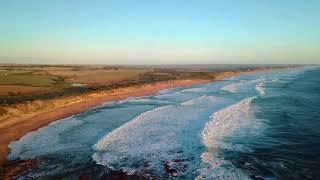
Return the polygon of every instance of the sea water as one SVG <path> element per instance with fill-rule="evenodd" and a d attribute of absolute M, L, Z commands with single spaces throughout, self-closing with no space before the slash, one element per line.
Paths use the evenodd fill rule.
<path fill-rule="evenodd" d="M 164 90 L 152 96 L 130 98 L 126 100 L 108 103 L 75 116 L 57 121 L 24 136 L 20 140 L 13 142 L 9 146 L 11 151 L 7 158 L 11 160 L 24 159 L 38 159 L 40 163 L 38 168 L 20 177 L 43 178 L 70 178 L 70 173 L 76 176 L 91 169 L 101 168 L 106 170 L 94 170 L 99 175 L 93 177 L 105 177 L 113 171 L 121 171 L 130 175 L 134 174 L 145 178 L 172 179 L 249 179 L 262 177 L 272 179 L 315 179 L 320 178 L 319 170 L 320 164 L 320 108 L 320 69 L 316 67 L 300 67 L 270 72 L 259 73 L 230 78 L 223 81 L 189 87 Z"/>

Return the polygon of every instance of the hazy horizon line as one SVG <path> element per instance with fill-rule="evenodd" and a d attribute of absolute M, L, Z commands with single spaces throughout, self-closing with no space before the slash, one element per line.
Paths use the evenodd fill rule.
<path fill-rule="evenodd" d="M 189 66 L 198 65 L 204 66 L 202 65 L 319 65 L 320 61 L 315 63 L 296 62 L 286 63 L 281 62 L 277 63 L 273 62 L 268 64 L 271 60 L 265 60 L 263 61 L 267 63 L 259 62 L 254 63 L 242 62 L 238 62 L 236 63 L 232 61 L 222 62 L 220 62 L 224 60 L 214 60 L 217 61 L 221 61 L 214 63 L 216 62 L 210 63 L 206 62 L 200 63 L 202 62 L 194 63 L 189 62 L 181 63 L 128 63 L 108 63 L 92 62 L 94 63 L 80 62 L 75 63 L 69 62 L 62 63 L 60 62 L 53 62 L 59 60 L 57 59 L 48 58 L 34 57 L 16 57 L 4 56 L 0 56 L 0 65 L 54 65 L 99 65 L 104 66 L 102 65 L 117 66 L 172 66 L 185 65 Z M 9 62 L 12 61 L 17 61 L 15 60 L 24 61 L 35 61 L 33 62 Z M 38 62 L 42 60 L 47 61 L 45 62 Z M 51 60 L 52 62 L 47 62 Z M 116 61 L 120 61 L 118 60 L 113 60 Z M 68 60 L 71 61 L 73 60 Z"/>
<path fill-rule="evenodd" d="M 0 61 L 0 66 L 6 65 L 10 66 L 11 65 L 28 65 L 33 66 L 31 65 L 51 66 L 197 66 L 216 65 L 224 65 L 222 66 L 228 65 L 232 66 L 241 65 L 252 65 L 250 66 L 259 65 L 269 66 L 276 65 L 274 66 L 289 65 L 297 65 L 301 66 L 308 65 L 320 65 L 320 64 L 310 63 L 211 63 L 187 64 L 189 63 L 181 64 L 114 64 L 101 64 L 89 63 L 85 64 L 81 63 L 37 63 L 1 63 Z"/>

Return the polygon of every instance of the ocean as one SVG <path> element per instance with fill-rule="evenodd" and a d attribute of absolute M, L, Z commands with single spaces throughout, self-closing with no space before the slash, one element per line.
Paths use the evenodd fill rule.
<path fill-rule="evenodd" d="M 69 179 L 75 179 L 83 176 L 94 179 L 107 179 L 120 172 L 124 172 L 132 177 L 164 179 L 314 179 L 320 179 L 320 68 L 315 66 L 308 66 L 264 72 L 230 78 L 222 81 L 188 87 L 163 90 L 154 95 L 107 103 L 75 116 L 54 122 L 24 136 L 20 140 L 10 143 L 11 152 L 8 156 L 8 160 L 31 159 L 36 159 L 40 161 L 39 167 L 19 177 L 23 179 L 33 178 L 46 179 L 64 178 Z"/>

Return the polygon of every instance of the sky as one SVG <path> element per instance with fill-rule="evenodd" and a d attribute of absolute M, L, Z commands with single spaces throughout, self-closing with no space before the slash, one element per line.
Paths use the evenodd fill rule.
<path fill-rule="evenodd" d="M 314 0 L 158 0 L 28 0 L 0 0 L 0 63 L 32 63 L 55 64 L 237 64 L 248 63 L 252 64 L 299 63 L 320 63 L 320 0 Z"/>

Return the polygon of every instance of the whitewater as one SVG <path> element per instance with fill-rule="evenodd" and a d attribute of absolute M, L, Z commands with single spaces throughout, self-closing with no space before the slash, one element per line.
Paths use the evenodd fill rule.
<path fill-rule="evenodd" d="M 155 95 L 130 99 L 109 103 L 75 116 L 57 121 L 24 136 L 20 140 L 13 142 L 9 145 L 10 149 L 9 160 L 26 159 L 38 159 L 42 162 L 39 168 L 24 176 L 33 178 L 60 177 L 64 174 L 81 174 L 82 170 L 98 166 L 109 170 L 98 172 L 107 174 L 116 171 L 121 171 L 131 175 L 135 174 L 147 178 L 156 178 L 165 179 L 169 178 L 188 179 L 249 179 L 253 176 L 252 172 L 239 166 L 223 152 L 230 152 L 249 153 L 254 151 L 242 140 L 251 137 L 259 138 L 269 126 L 264 119 L 255 116 L 262 110 L 258 103 L 271 94 L 273 88 L 268 89 L 269 86 L 276 86 L 281 79 L 292 80 L 307 69 L 296 70 L 290 70 L 259 73 L 230 78 L 223 81 L 189 87 L 169 89 L 161 91 Z M 242 139 L 241 143 L 235 143 L 233 138 Z"/>

